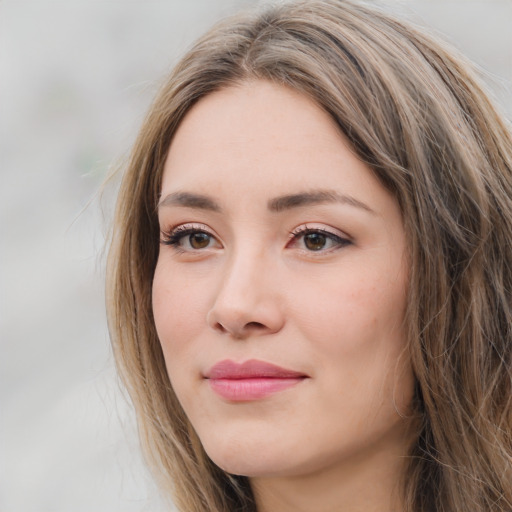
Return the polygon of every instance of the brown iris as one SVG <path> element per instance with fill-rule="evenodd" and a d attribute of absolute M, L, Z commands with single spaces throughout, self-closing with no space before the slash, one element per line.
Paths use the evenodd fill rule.
<path fill-rule="evenodd" d="M 304 243 L 307 249 L 314 251 L 318 251 L 324 248 L 326 244 L 327 240 L 327 236 L 321 233 L 309 233 L 304 236 Z"/>
<path fill-rule="evenodd" d="M 189 240 L 190 246 L 194 249 L 203 249 L 209 246 L 210 240 L 210 235 L 202 232 L 194 233 L 189 236 Z"/>

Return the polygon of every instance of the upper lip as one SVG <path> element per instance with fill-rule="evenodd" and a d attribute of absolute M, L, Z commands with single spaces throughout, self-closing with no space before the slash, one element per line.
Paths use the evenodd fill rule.
<path fill-rule="evenodd" d="M 308 376 L 301 372 L 283 368 L 271 363 L 253 359 L 240 363 L 235 362 L 231 360 L 224 360 L 215 364 L 204 376 L 209 379 L 234 379 L 267 378 L 304 378 Z"/>

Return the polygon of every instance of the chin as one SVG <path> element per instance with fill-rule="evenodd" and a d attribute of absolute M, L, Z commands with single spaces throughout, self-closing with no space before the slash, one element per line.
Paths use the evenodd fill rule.
<path fill-rule="evenodd" d="M 294 477 L 314 473 L 320 470 L 326 465 L 330 465 L 332 454 L 328 453 L 313 453 L 301 451 L 298 443 L 295 447 L 274 445 L 267 440 L 263 440 L 260 444 L 248 441 L 244 443 L 229 443 L 225 446 L 217 444 L 213 446 L 203 445 L 207 454 L 214 463 L 223 470 L 230 474 L 254 478 Z"/>
<path fill-rule="evenodd" d="M 249 477 L 269 477 L 288 473 L 291 469 L 292 462 L 287 454 L 283 453 L 279 453 L 266 443 L 267 447 L 263 448 L 257 444 L 249 441 L 245 442 L 234 442 L 226 439 L 224 443 L 210 443 L 203 444 L 204 449 L 211 460 L 219 467 L 226 472 L 231 474 Z"/>

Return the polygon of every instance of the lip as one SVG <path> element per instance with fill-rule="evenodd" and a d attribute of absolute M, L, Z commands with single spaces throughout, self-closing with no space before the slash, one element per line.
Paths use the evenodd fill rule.
<path fill-rule="evenodd" d="M 215 393 L 228 400 L 237 402 L 259 400 L 283 390 L 287 389 L 300 383 L 308 377 L 306 374 L 277 366 L 273 364 L 257 360 L 250 360 L 240 363 L 229 360 L 224 360 L 214 365 L 204 376 L 209 382 L 210 387 Z"/>

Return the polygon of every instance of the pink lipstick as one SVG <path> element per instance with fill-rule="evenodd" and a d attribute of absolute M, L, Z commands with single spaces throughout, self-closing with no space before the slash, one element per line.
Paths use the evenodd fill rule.
<path fill-rule="evenodd" d="M 224 360 L 214 365 L 204 377 L 208 380 L 211 388 L 215 393 L 228 400 L 237 402 L 258 400 L 298 384 L 309 376 L 302 373 L 290 370 L 265 362 L 257 360 L 249 360 L 241 364 L 230 360 Z"/>

